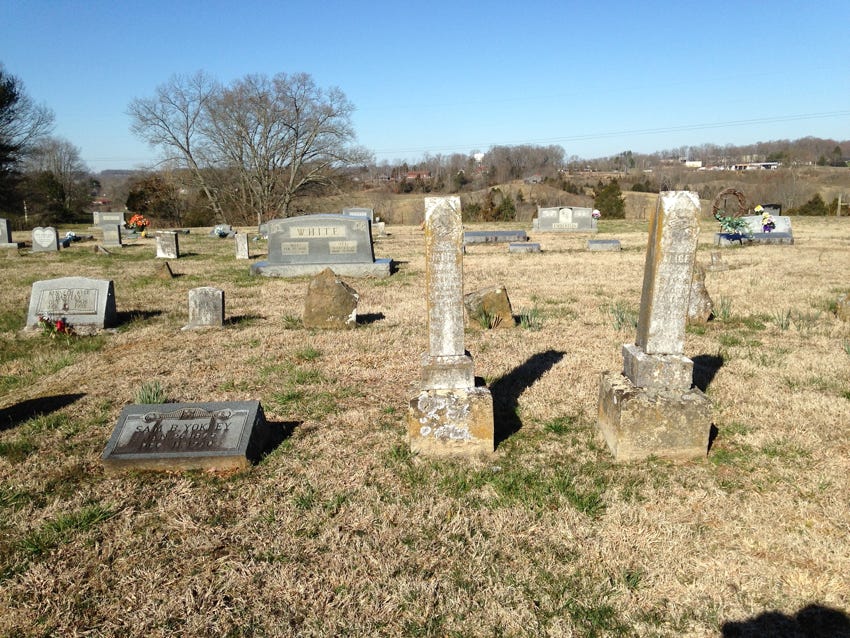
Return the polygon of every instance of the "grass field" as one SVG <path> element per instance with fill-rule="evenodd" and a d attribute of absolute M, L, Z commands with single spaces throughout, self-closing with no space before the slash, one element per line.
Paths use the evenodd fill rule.
<path fill-rule="evenodd" d="M 25 254 L 0 260 L 4 283 L 0 294 L 0 636 L 573 636 L 850 635 L 850 327 L 833 314 L 836 298 L 850 290 L 850 219 L 793 218 L 796 245 L 723 249 L 728 270 L 706 274 L 717 319 L 688 329 L 684 353 L 698 361 L 697 380 L 713 402 L 717 436 L 705 460 L 676 464 L 659 460 L 615 465 L 595 429 L 599 373 L 621 367 L 620 345 L 634 339 L 646 240 L 646 221 L 601 221 L 599 238 L 620 238 L 620 253 L 588 253 L 585 236 L 537 235 L 543 254 L 508 254 L 506 246 L 471 246 L 464 260 L 466 290 L 502 282 L 524 324 L 509 330 L 468 327 L 465 343 L 494 397 L 498 447 L 491 459 L 470 462 L 412 457 L 404 439 L 407 401 L 418 392 L 419 356 L 427 348 L 423 234 L 416 226 L 390 226 L 374 252 L 399 261 L 399 271 L 386 280 L 347 280 L 361 295 L 359 313 L 369 319 L 350 332 L 312 332 L 298 322 L 308 280 L 251 278 L 247 262 L 235 260 L 232 242 L 207 236 L 204 228 L 180 239 L 185 256 L 171 262 L 177 278 L 161 280 L 152 238 L 98 256 L 83 242 L 57 254 Z M 280 442 L 252 469 L 228 475 L 202 473 L 105 475 L 99 459 L 121 409 L 154 379 L 176 401 L 260 400 Z M 121 326 L 95 337 L 55 339 L 22 331 L 33 281 L 73 275 L 114 280 Z M 225 289 L 227 326 L 217 330 L 185 332 L 188 289 L 207 285 Z M 704 222 L 697 260 L 707 264 L 716 222 Z"/>

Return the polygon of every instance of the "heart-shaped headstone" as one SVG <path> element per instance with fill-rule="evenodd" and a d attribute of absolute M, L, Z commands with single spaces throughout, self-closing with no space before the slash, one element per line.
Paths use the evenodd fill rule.
<path fill-rule="evenodd" d="M 55 244 L 57 235 L 55 229 L 51 227 L 44 228 L 40 227 L 36 227 L 32 232 L 33 241 L 42 247 L 49 248 Z"/>

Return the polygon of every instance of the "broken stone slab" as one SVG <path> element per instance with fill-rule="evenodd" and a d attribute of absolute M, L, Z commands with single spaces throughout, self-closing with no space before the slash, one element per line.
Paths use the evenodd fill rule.
<path fill-rule="evenodd" d="M 305 328 L 326 329 L 351 329 L 356 327 L 357 321 L 357 306 L 359 299 L 359 295 L 354 289 L 339 278 L 331 268 L 325 268 L 309 282 L 307 293 L 304 304 L 302 319 Z"/>

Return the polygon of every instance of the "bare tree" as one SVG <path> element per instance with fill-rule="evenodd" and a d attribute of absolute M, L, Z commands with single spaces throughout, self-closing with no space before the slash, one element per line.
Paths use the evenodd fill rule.
<path fill-rule="evenodd" d="M 61 188 L 64 210 L 71 212 L 77 212 L 90 201 L 90 171 L 81 158 L 79 148 L 66 139 L 54 137 L 45 137 L 34 144 L 25 162 L 25 170 L 29 173 L 46 172 L 52 174 Z"/>
<path fill-rule="evenodd" d="M 369 154 L 353 145 L 354 133 L 351 123 L 353 107 L 338 88 L 321 89 L 308 74 L 248 75 L 226 87 L 220 86 L 201 73 L 189 78 L 177 77 L 159 88 L 154 98 L 133 100 L 130 107 L 134 133 L 161 148 L 189 168 L 221 218 L 225 206 L 241 211 L 243 219 L 251 212 L 260 220 L 276 216 L 288 216 L 294 198 L 316 186 L 332 184 L 335 169 L 366 160 Z"/>

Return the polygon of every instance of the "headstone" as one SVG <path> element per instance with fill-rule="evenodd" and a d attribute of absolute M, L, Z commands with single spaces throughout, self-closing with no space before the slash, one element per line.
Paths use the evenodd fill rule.
<path fill-rule="evenodd" d="M 370 223 L 374 224 L 376 220 L 375 219 L 374 210 L 370 208 L 358 207 L 350 207 L 342 209 L 342 214 L 348 216 L 354 216 L 365 217 L 369 219 Z"/>
<path fill-rule="evenodd" d="M 588 240 L 587 245 L 589 251 L 621 251 L 621 246 L 620 241 L 616 239 L 607 239 L 603 240 Z"/>
<path fill-rule="evenodd" d="M 262 407 L 258 401 L 232 402 L 152 404 L 135 404 L 124 407 L 102 456 L 105 469 L 109 472 L 140 470 L 180 471 L 199 469 L 223 471 L 246 468 L 260 457 L 267 440 L 267 427 Z"/>
<path fill-rule="evenodd" d="M 722 259 L 721 252 L 714 250 L 710 254 L 710 263 L 704 268 L 708 271 L 714 272 L 727 270 L 728 266 Z"/>
<path fill-rule="evenodd" d="M 113 225 L 116 224 L 122 227 L 125 225 L 124 211 L 95 211 L 93 214 L 93 226 Z"/>
<path fill-rule="evenodd" d="M 302 319 L 304 327 L 310 329 L 351 329 L 357 326 L 357 306 L 359 299 L 359 294 L 350 286 L 337 277 L 329 267 L 311 279 L 304 304 Z"/>
<path fill-rule="evenodd" d="M 6 219 L 0 217 L 0 249 L 7 248 L 13 248 L 17 249 L 20 245 L 17 243 L 12 241 L 12 232 L 10 222 Z"/>
<path fill-rule="evenodd" d="M 463 300 L 466 310 L 471 321 L 486 328 L 510 328 L 515 326 L 512 308 L 507 292 L 503 285 L 494 285 L 465 294 Z"/>
<path fill-rule="evenodd" d="M 659 194 L 660 204 L 651 216 L 636 343 L 623 345 L 624 367 L 623 374 L 605 372 L 601 376 L 598 417 L 598 424 L 616 460 L 629 460 L 655 456 L 671 458 L 692 458 L 706 455 L 711 421 L 711 403 L 699 389 L 692 387 L 693 362 L 683 355 L 685 329 L 699 228 L 700 201 L 696 192 L 672 191 Z"/>
<path fill-rule="evenodd" d="M 248 236 L 244 233 L 237 233 L 235 236 L 236 259 L 245 260 L 250 259 Z"/>
<path fill-rule="evenodd" d="M 476 387 L 472 359 L 464 347 L 463 271 L 462 262 L 463 236 L 460 197 L 427 197 L 425 201 L 425 225 L 426 297 L 428 312 L 428 329 L 429 351 L 422 356 L 421 391 L 408 405 L 408 437 L 412 452 L 433 455 L 476 455 L 494 452 L 493 402 L 487 387 Z"/>
<path fill-rule="evenodd" d="M 688 309 L 687 324 L 703 324 L 709 321 L 713 315 L 713 302 L 709 294 L 705 285 L 705 269 L 699 264 L 695 264 L 694 267 Z"/>
<path fill-rule="evenodd" d="M 544 208 L 538 207 L 538 215 L 532 227 L 539 232 L 568 232 L 591 233 L 597 232 L 597 221 L 593 216 L 593 209 L 584 207 L 550 207 Z"/>
<path fill-rule="evenodd" d="M 317 274 L 329 266 L 337 275 L 355 277 L 388 277 L 391 272 L 391 259 L 375 259 L 374 254 L 369 220 L 359 216 L 316 214 L 269 221 L 267 225 L 268 233 L 268 259 L 251 265 L 251 273 L 267 276 L 292 277 Z"/>
<path fill-rule="evenodd" d="M 32 232 L 32 252 L 54 252 L 59 250 L 58 233 L 54 227 L 35 227 Z"/>
<path fill-rule="evenodd" d="M 522 243 L 510 243 L 508 247 L 509 253 L 537 253 L 541 252 L 541 244 L 536 242 L 526 242 Z"/>
<path fill-rule="evenodd" d="M 117 319 L 113 281 L 93 279 L 81 277 L 66 277 L 35 282 L 32 286 L 27 323 L 27 328 L 37 328 L 40 317 L 47 316 L 53 319 L 63 318 L 79 333 L 115 326 Z"/>
<path fill-rule="evenodd" d="M 174 274 L 168 262 L 164 262 L 157 270 L 156 276 L 158 279 L 169 280 L 174 279 Z"/>
<path fill-rule="evenodd" d="M 179 258 L 179 245 L 177 233 L 173 231 L 156 231 L 156 257 L 160 258 L 175 259 Z"/>
<path fill-rule="evenodd" d="M 483 231 L 465 231 L 463 237 L 464 245 L 482 243 L 499 243 L 522 242 L 527 241 L 528 237 L 525 230 L 487 230 Z"/>
<path fill-rule="evenodd" d="M 189 324 L 182 329 L 190 329 L 212 327 L 220 327 L 224 324 L 225 304 L 224 290 L 213 287 L 200 287 L 189 290 L 188 299 L 188 308 Z"/>
<path fill-rule="evenodd" d="M 102 226 L 104 246 L 111 247 L 122 247 L 121 230 L 121 226 L 114 224 L 106 224 Z"/>

